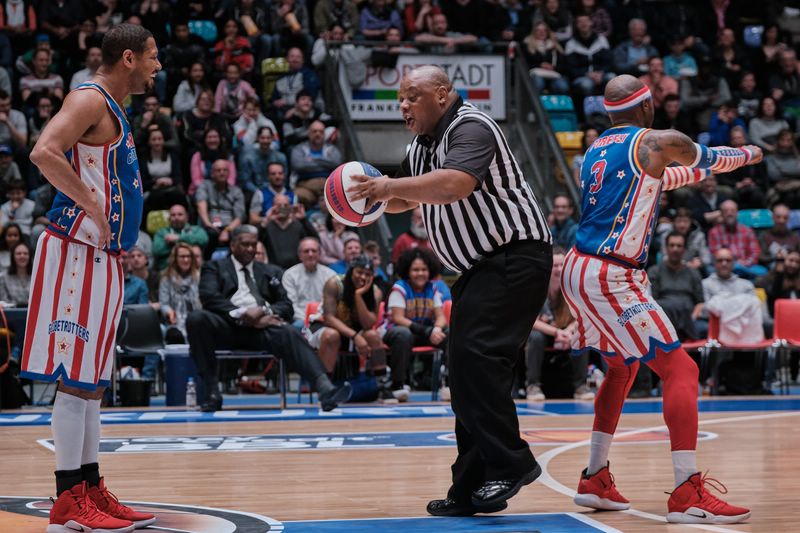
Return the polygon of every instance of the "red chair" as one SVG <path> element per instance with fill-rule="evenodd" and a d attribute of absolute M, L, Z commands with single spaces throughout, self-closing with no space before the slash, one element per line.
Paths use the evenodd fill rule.
<path fill-rule="evenodd" d="M 443 310 L 446 320 L 449 326 L 451 320 L 452 300 L 448 300 L 443 303 Z"/>
<path fill-rule="evenodd" d="M 319 308 L 320 302 L 309 302 L 306 306 L 304 322 L 304 327 L 308 328 L 310 325 L 310 320 L 311 316 L 317 313 Z"/>
<path fill-rule="evenodd" d="M 718 316 L 709 312 L 709 328 L 708 341 L 709 345 L 705 351 L 706 365 L 712 351 L 715 350 L 733 352 L 753 352 L 758 351 L 766 354 L 768 358 L 774 357 L 775 351 L 779 345 L 776 341 L 776 338 L 769 339 L 765 339 L 756 343 L 748 344 L 724 344 L 719 340 L 720 320 Z M 714 381 L 712 389 L 712 394 L 716 394 L 716 388 L 719 384 Z M 763 374 L 764 365 L 763 360 L 760 366 Z"/>
<path fill-rule="evenodd" d="M 777 345 L 776 347 L 779 355 L 778 361 L 780 362 L 782 367 L 788 362 L 786 359 L 792 351 L 800 350 L 800 328 L 797 327 L 797 320 L 800 319 L 800 300 L 794 299 L 776 299 L 774 309 L 774 331 L 773 336 Z M 789 377 L 787 373 L 785 377 L 781 371 L 781 392 L 789 393 Z"/>

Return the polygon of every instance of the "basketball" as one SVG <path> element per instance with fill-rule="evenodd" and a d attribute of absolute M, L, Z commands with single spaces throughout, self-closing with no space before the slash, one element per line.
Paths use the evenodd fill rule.
<path fill-rule="evenodd" d="M 350 177 L 361 174 L 372 177 L 379 177 L 383 175 L 379 170 L 367 163 L 356 161 L 352 161 L 343 164 L 336 168 L 328 177 L 325 184 L 325 200 L 330 214 L 336 219 L 346 225 L 355 227 L 368 225 L 378 219 L 386 209 L 387 202 L 376 203 L 369 211 L 365 212 L 368 199 L 350 200 L 347 190 L 353 182 Z"/>

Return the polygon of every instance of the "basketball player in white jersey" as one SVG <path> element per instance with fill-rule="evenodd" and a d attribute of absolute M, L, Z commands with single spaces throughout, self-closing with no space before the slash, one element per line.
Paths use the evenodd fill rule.
<path fill-rule="evenodd" d="M 106 488 L 99 473 L 100 401 L 110 377 L 123 291 L 123 273 L 120 258 L 136 241 L 142 213 L 141 179 L 131 129 L 121 103 L 130 94 L 141 94 L 153 88 L 156 73 L 161 69 L 152 33 L 138 25 L 123 24 L 112 27 L 102 41 L 103 63 L 93 78 L 70 93 L 58 114 L 51 119 L 29 157 L 58 191 L 48 216 L 51 224 L 38 240 L 22 363 L 23 375 L 35 379 L 59 382 L 52 414 L 52 430 L 55 442 L 57 499 L 51 511 L 47 533 L 98 532 L 127 533 L 155 522 L 155 517 L 120 504 Z"/>

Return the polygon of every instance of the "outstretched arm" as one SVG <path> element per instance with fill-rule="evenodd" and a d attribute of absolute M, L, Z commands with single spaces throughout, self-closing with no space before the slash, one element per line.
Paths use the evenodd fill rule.
<path fill-rule="evenodd" d="M 756 164 L 762 160 L 762 154 L 761 149 L 755 146 L 745 146 L 741 148 L 721 147 L 709 147 L 695 143 L 686 135 L 674 130 L 666 130 L 660 131 L 652 130 L 647 132 L 638 149 L 637 155 L 643 169 L 652 176 L 661 176 L 667 166 L 675 162 L 693 169 L 707 170 L 713 172 L 728 172 L 743 166 Z"/>

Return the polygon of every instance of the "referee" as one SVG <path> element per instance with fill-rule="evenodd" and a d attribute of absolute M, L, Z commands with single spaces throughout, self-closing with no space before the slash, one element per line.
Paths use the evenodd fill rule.
<path fill-rule="evenodd" d="M 518 357 L 546 295 L 552 262 L 551 237 L 544 217 L 497 123 L 458 96 L 445 72 L 434 66 L 421 66 L 405 74 L 398 94 L 403 120 L 416 136 L 396 178 L 353 176 L 357 183 L 349 189 L 354 199 L 367 198 L 370 204 L 388 199 L 388 212 L 399 213 L 421 205 L 431 246 L 445 265 L 462 274 L 454 286 L 449 347 L 451 402 L 455 414 L 458 455 L 452 467 L 452 484 L 445 499 L 430 501 L 426 509 L 434 516 L 461 516 L 500 511 L 507 507 L 506 501 L 542 473 L 526 442 L 520 437 L 515 405 L 510 396 Z"/>

